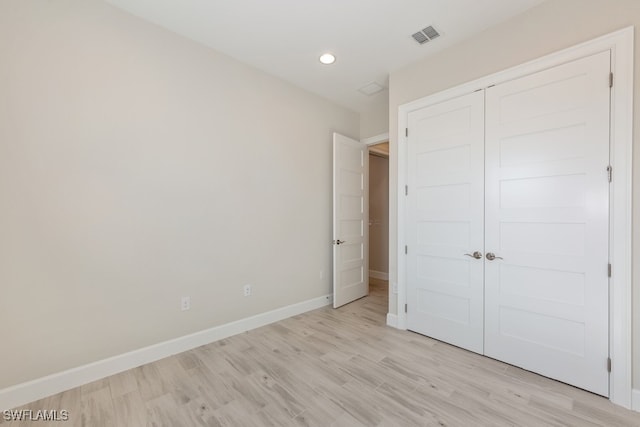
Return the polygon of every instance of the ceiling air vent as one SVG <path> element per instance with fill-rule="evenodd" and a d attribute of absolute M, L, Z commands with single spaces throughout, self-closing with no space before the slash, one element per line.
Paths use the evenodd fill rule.
<path fill-rule="evenodd" d="M 412 36 L 419 44 L 423 44 L 432 40 L 440 36 L 440 33 L 432 26 L 428 26 L 420 31 L 413 34 Z"/>
<path fill-rule="evenodd" d="M 375 82 L 372 82 L 368 84 L 357 90 L 365 95 L 370 96 L 371 96 L 385 89 L 384 87 L 379 84 Z"/>

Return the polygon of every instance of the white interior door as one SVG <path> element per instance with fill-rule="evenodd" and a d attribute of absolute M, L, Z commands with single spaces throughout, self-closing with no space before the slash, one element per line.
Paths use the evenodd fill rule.
<path fill-rule="evenodd" d="M 333 283 L 334 309 L 362 297 L 368 295 L 369 288 L 368 273 L 368 246 L 368 151 L 366 145 L 334 132 L 333 137 L 333 274 Z"/>
<path fill-rule="evenodd" d="M 609 162 L 609 89 L 610 53 L 605 52 L 486 89 L 486 252 L 501 258 L 485 261 L 485 354 L 507 362 L 603 395 L 608 396 L 608 241 L 609 183 L 607 169 Z"/>
<path fill-rule="evenodd" d="M 483 225 L 484 204 L 483 193 L 484 171 L 484 92 L 480 91 L 410 113 L 408 118 L 409 132 L 408 138 L 407 253 L 407 325 L 409 329 L 479 353 L 483 352 Z"/>

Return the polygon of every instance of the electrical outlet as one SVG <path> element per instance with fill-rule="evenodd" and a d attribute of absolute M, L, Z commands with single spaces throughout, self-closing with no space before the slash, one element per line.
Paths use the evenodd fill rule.
<path fill-rule="evenodd" d="M 189 296 L 183 296 L 181 300 L 181 310 L 184 311 L 188 310 L 190 309 L 191 301 Z"/>
<path fill-rule="evenodd" d="M 392 286 L 392 293 L 394 294 L 398 294 L 398 288 L 397 283 L 393 283 Z"/>
<path fill-rule="evenodd" d="M 324 277 L 324 271 L 322 268 L 319 273 L 320 280 L 321 279 L 325 278 Z"/>
<path fill-rule="evenodd" d="M 252 285 L 250 284 L 246 284 L 243 289 L 244 295 L 246 297 L 250 296 L 252 293 Z"/>

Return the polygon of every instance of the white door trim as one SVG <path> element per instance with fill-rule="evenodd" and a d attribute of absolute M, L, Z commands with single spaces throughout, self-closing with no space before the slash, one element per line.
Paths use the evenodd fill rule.
<path fill-rule="evenodd" d="M 366 146 L 375 145 L 381 143 L 388 142 L 389 140 L 389 133 L 387 132 L 385 133 L 366 138 L 360 140 L 360 142 L 366 145 Z"/>
<path fill-rule="evenodd" d="M 398 172 L 397 249 L 405 245 L 405 200 L 402 196 L 407 179 L 407 148 L 405 132 L 408 114 L 412 111 L 469 93 L 473 91 L 533 73 L 603 51 L 610 50 L 612 55 L 612 71 L 614 75 L 614 83 L 611 95 L 611 126 L 610 155 L 614 178 L 611 185 L 610 202 L 610 258 L 612 265 L 612 276 L 610 280 L 610 356 L 612 360 L 612 369 L 610 377 L 610 401 L 630 409 L 632 392 L 632 232 L 632 164 L 633 106 L 634 27 L 628 27 L 618 31 L 480 79 L 398 106 L 398 155 L 397 162 Z M 397 328 L 406 329 L 406 315 L 404 311 L 406 300 L 406 277 L 404 251 L 397 250 L 397 264 L 398 284 L 397 307 Z"/>

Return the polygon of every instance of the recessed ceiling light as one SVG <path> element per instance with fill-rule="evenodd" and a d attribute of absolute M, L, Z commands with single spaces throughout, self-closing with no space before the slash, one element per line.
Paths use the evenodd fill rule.
<path fill-rule="evenodd" d="M 329 65 L 334 63 L 336 59 L 334 55 L 330 53 L 323 53 L 319 58 L 319 60 L 322 64 Z"/>

